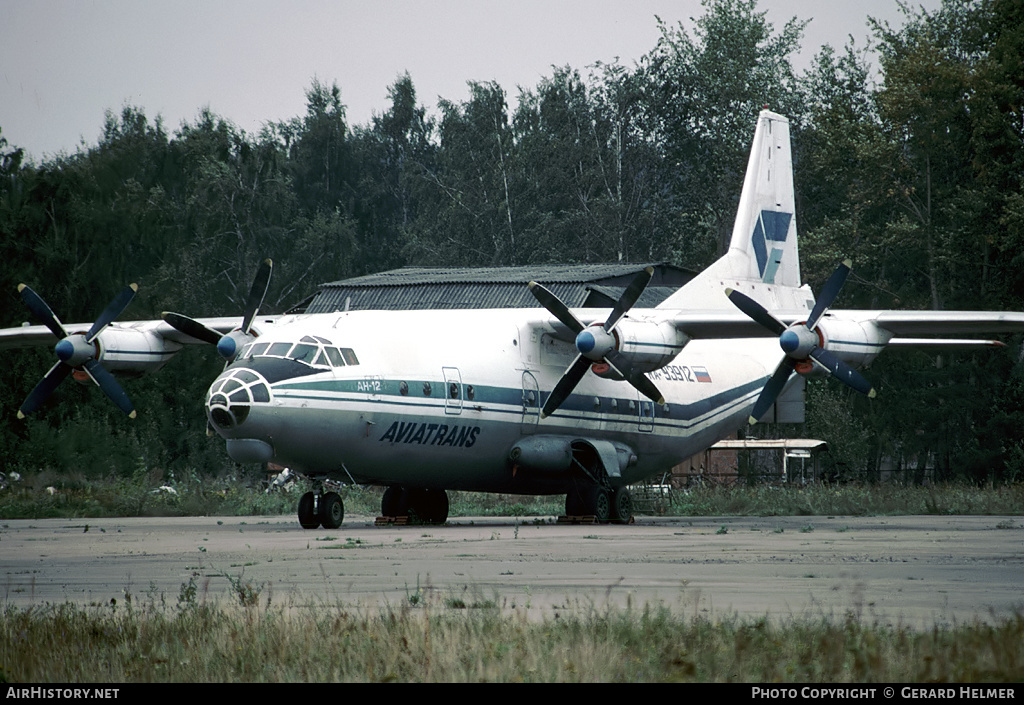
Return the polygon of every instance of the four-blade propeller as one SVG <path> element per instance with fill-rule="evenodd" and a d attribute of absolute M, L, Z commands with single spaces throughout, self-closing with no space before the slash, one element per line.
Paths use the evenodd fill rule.
<path fill-rule="evenodd" d="M 58 360 L 28 396 L 18 411 L 19 420 L 36 410 L 74 369 L 82 369 L 123 412 L 133 419 L 136 415 L 133 405 L 122 388 L 114 378 L 99 362 L 99 347 L 96 340 L 100 333 L 123 312 L 138 291 L 136 283 L 125 287 L 112 301 L 85 333 L 67 333 L 60 321 L 43 299 L 27 285 L 21 283 L 18 288 L 22 298 L 35 317 L 48 327 L 58 340 L 55 349 Z"/>
<path fill-rule="evenodd" d="M 219 354 L 229 361 L 233 360 L 242 347 L 254 337 L 251 331 L 253 323 L 268 290 L 273 266 L 272 260 L 266 259 L 260 265 L 255 276 L 245 307 L 242 324 L 239 329 L 224 335 L 187 316 L 171 312 L 162 313 L 163 320 L 176 329 L 199 340 L 216 346 Z"/>
<path fill-rule="evenodd" d="M 833 376 L 857 391 L 873 399 L 875 391 L 870 383 L 851 367 L 821 346 L 822 339 L 816 329 L 821 319 L 837 297 L 850 271 L 852 263 L 847 259 L 834 271 L 825 284 L 806 322 L 797 323 L 787 327 L 770 313 L 760 304 L 740 292 L 730 289 L 726 289 L 727 296 L 741 311 L 779 337 L 779 343 L 785 355 L 759 396 L 749 419 L 751 424 L 756 423 L 775 402 L 793 372 L 810 361 L 816 362 Z"/>
<path fill-rule="evenodd" d="M 541 417 L 546 418 L 555 412 L 565 401 L 582 379 L 589 367 L 596 363 L 605 363 L 643 394 L 657 403 L 664 404 L 664 397 L 653 383 L 641 372 L 633 368 L 627 357 L 618 351 L 614 328 L 623 316 L 636 302 L 653 276 L 653 268 L 648 267 L 636 276 L 616 303 L 603 325 L 599 324 L 584 326 L 558 297 L 537 282 L 530 282 L 529 287 L 536 299 L 553 315 L 576 335 L 575 343 L 578 353 L 576 358 L 553 389 L 541 411 Z"/>

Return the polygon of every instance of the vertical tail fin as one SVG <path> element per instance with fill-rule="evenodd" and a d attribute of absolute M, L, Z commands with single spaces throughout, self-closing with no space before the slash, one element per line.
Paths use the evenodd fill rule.
<path fill-rule="evenodd" d="M 760 113 L 727 257 L 733 260 L 734 275 L 743 279 L 781 286 L 797 287 L 801 285 L 798 255 L 792 161 L 788 119 L 765 110 Z"/>
<path fill-rule="evenodd" d="M 726 286 L 735 287 L 737 282 L 751 283 L 755 289 L 765 289 L 770 298 L 777 298 L 780 305 L 786 305 L 790 297 L 778 291 L 801 287 L 798 252 L 792 162 L 788 119 L 764 109 L 759 115 L 728 252 L 700 275 L 663 302 L 660 307 L 675 308 L 731 307 L 723 292 Z"/>

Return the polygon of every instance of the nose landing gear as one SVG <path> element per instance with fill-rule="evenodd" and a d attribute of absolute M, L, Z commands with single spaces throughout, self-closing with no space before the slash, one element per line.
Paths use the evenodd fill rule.
<path fill-rule="evenodd" d="M 344 516 L 344 507 L 342 499 L 338 493 L 330 491 L 325 493 L 321 492 L 308 492 L 302 495 L 298 504 L 298 517 L 300 525 L 305 529 L 315 529 L 321 526 L 328 529 L 336 529 L 341 527 Z"/>

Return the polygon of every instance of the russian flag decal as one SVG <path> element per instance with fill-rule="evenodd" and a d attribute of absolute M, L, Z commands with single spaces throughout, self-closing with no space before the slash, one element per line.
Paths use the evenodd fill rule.
<path fill-rule="evenodd" d="M 711 377 L 706 368 L 702 367 L 691 367 L 692 370 L 696 377 L 696 381 L 700 383 L 711 383 L 712 381 Z"/>

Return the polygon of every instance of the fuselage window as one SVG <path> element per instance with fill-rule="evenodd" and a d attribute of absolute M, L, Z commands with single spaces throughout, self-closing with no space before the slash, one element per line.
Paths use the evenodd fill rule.
<path fill-rule="evenodd" d="M 248 357 L 254 357 L 259 356 L 265 354 L 270 345 L 269 343 L 255 343 L 251 345 L 248 353 Z"/>
<path fill-rule="evenodd" d="M 352 349 L 346 348 L 342 348 L 341 353 L 347 365 L 358 365 L 359 361 L 356 355 Z"/>
<path fill-rule="evenodd" d="M 267 355 L 282 357 L 286 357 L 288 352 L 290 349 L 292 344 L 287 342 L 281 343 L 272 343 L 267 351 Z"/>

